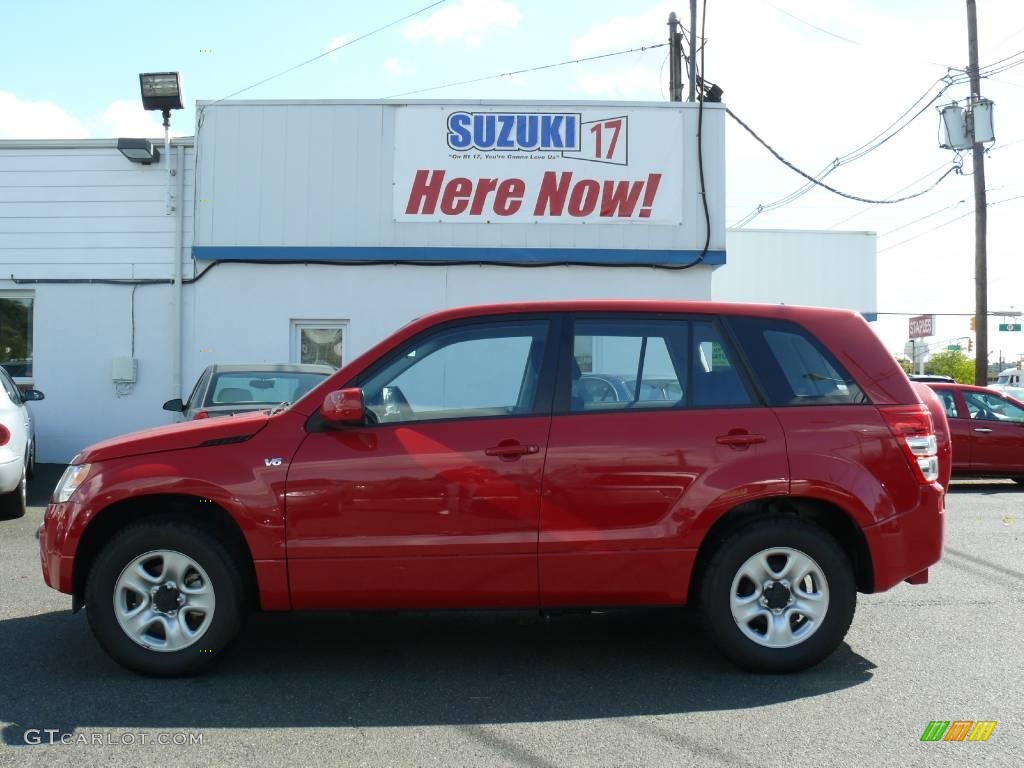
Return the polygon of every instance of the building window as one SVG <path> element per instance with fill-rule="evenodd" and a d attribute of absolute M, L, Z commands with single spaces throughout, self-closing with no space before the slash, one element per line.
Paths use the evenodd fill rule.
<path fill-rule="evenodd" d="M 28 294 L 0 294 L 0 363 L 7 371 L 10 376 L 16 379 L 31 379 L 33 375 L 33 297 Z"/>
<path fill-rule="evenodd" d="M 314 320 L 292 320 L 292 363 L 328 365 L 337 369 L 343 365 L 343 347 L 347 321 L 333 320 L 320 321 Z"/>

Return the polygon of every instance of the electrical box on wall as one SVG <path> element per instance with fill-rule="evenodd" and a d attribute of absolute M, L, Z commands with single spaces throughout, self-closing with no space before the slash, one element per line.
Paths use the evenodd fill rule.
<path fill-rule="evenodd" d="M 137 379 L 137 374 L 138 362 L 136 358 L 124 356 L 118 356 L 113 358 L 112 365 L 112 380 L 116 383 L 135 383 Z"/>

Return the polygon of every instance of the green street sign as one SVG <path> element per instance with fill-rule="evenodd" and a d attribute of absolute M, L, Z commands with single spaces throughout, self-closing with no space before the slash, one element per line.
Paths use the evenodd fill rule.
<path fill-rule="evenodd" d="M 946 348 L 947 351 L 961 351 L 961 346 L 957 344 L 953 344 L 955 345 L 948 345 Z"/>
<path fill-rule="evenodd" d="M 1000 323 L 999 326 L 999 331 L 1008 332 L 1020 332 L 1023 326 L 1019 323 Z"/>

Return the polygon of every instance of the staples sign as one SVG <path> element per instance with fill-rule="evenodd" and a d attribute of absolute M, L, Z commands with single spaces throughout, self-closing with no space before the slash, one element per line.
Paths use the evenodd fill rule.
<path fill-rule="evenodd" d="M 596 110 L 558 112 L 550 111 L 451 110 L 440 107 L 415 105 L 397 108 L 395 124 L 394 205 L 396 222 L 427 221 L 479 223 L 513 223 L 631 222 L 679 225 L 682 221 L 681 135 L 679 116 L 668 111 L 613 114 Z"/>
<path fill-rule="evenodd" d="M 929 337 L 934 335 L 934 315 L 922 315 L 909 318 L 909 337 L 913 339 Z"/>

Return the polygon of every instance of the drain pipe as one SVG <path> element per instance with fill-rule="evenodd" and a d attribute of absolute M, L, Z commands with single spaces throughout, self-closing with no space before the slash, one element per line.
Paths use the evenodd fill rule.
<path fill-rule="evenodd" d="M 176 148 L 175 238 L 172 295 L 172 393 L 171 398 L 182 397 L 182 305 L 183 299 L 182 274 L 182 263 L 184 252 L 184 186 L 185 164 L 184 159 L 186 148 L 180 141 Z"/>

